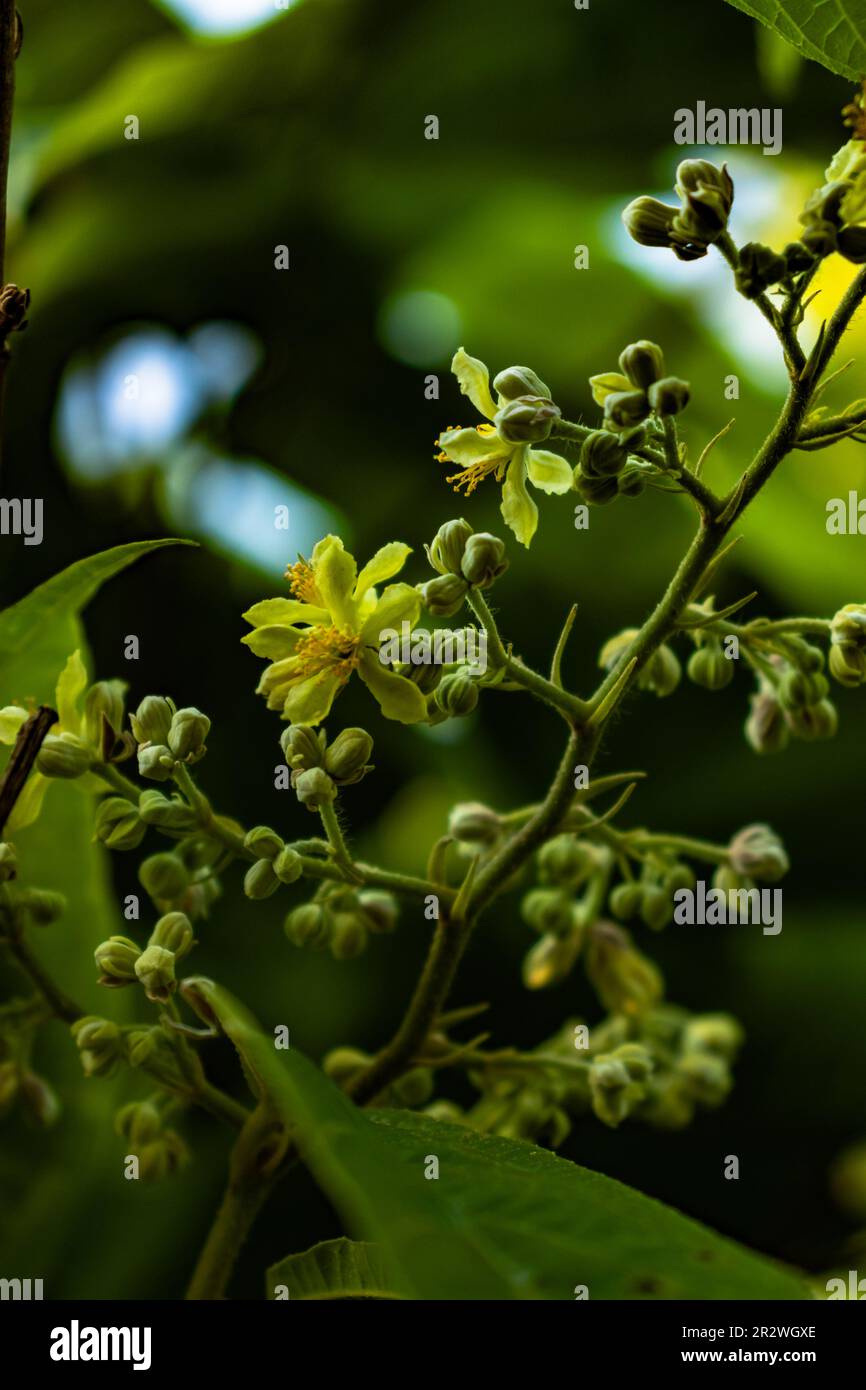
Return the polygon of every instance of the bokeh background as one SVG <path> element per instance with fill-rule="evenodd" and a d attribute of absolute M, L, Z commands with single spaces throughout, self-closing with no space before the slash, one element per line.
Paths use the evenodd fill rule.
<path fill-rule="evenodd" d="M 272 786 L 280 723 L 253 693 L 261 666 L 239 642 L 250 602 L 281 592 L 284 563 L 334 528 L 361 559 L 394 537 L 417 548 L 406 577 L 426 578 L 422 544 L 446 518 L 465 512 L 476 528 L 503 531 L 492 483 L 464 504 L 448 492 L 432 444 L 442 426 L 470 422 L 447 367 L 459 343 L 497 370 L 515 361 L 533 365 L 570 418 L 595 418 L 586 377 L 612 368 L 627 341 L 651 337 L 694 391 L 683 429 L 694 455 L 732 415 L 737 425 L 712 454 L 708 475 L 719 488 L 732 481 L 772 422 L 784 381 L 761 316 L 734 296 L 718 257 L 689 266 L 627 242 L 618 212 L 634 195 L 669 190 L 682 151 L 672 143 L 674 109 L 695 104 L 784 108 L 784 151 L 777 159 L 743 147 L 725 150 L 735 181 L 734 236 L 782 243 L 796 235 L 797 212 L 841 139 L 847 84 L 771 43 L 727 4 L 669 0 L 662 8 L 621 0 L 578 12 L 568 2 L 300 0 L 285 12 L 268 0 L 27 0 L 16 104 L 7 277 L 33 290 L 30 328 L 16 340 L 8 387 L 3 495 L 45 498 L 45 543 L 33 548 L 7 537 L 0 548 L 4 604 L 75 559 L 118 542 L 165 534 L 195 538 L 200 549 L 160 552 L 113 581 L 85 616 L 94 676 L 127 678 L 132 704 L 152 691 L 204 708 L 214 725 L 200 781 L 220 809 L 293 835 L 310 833 L 306 813 Z M 839 692 L 840 736 L 761 762 L 741 737 L 750 687 L 745 672 L 720 696 L 684 684 L 672 699 L 634 698 L 603 752 L 603 771 L 640 767 L 649 774 L 622 821 L 723 840 L 748 821 L 769 820 L 792 854 L 780 937 L 741 928 L 636 933 L 665 970 L 670 998 L 698 1010 L 732 1010 L 748 1037 L 730 1102 L 680 1134 L 579 1123 L 563 1152 L 660 1198 L 759 1249 L 817 1270 L 840 1262 L 854 1222 L 832 1199 L 827 1170 L 841 1150 L 864 1136 L 863 703 L 858 693 Z M 48 1026 L 37 1059 L 65 1103 L 61 1122 L 44 1135 L 16 1109 L 3 1120 L 1 1274 L 44 1278 L 47 1297 L 179 1297 L 221 1191 L 229 1136 L 194 1114 L 184 1124 L 195 1162 L 159 1188 L 125 1182 L 111 1115 L 130 1083 L 84 1081 L 61 1024 Z M 376 737 L 376 774 L 344 798 L 358 853 L 416 872 L 455 799 L 479 798 L 503 809 L 538 797 L 561 744 L 560 722 L 527 698 L 489 696 L 479 714 L 434 733 L 384 723 L 361 686 L 342 695 L 334 724 L 367 723 Z M 569 605 L 580 604 L 566 675 L 586 691 L 604 638 L 647 614 L 694 525 L 687 500 L 653 495 L 593 512 L 589 532 L 575 532 L 569 499 L 542 498 L 542 528 L 494 591 L 503 631 L 527 660 L 545 664 Z M 397 1022 L 423 956 L 429 926 L 409 908 L 398 933 L 346 965 L 292 949 L 279 930 L 292 893 L 251 905 L 231 874 L 196 951 L 195 970 L 216 976 L 314 1058 L 341 1041 L 376 1049 Z M 720 603 L 759 587 L 752 614 L 830 613 L 863 595 L 863 539 L 825 534 L 825 502 L 865 483 L 861 446 L 791 458 L 743 523 L 744 539 L 718 585 Z M 88 1010 L 112 1013 L 126 1004 L 95 987 L 91 948 L 110 931 L 129 931 L 119 911 L 144 851 L 107 858 L 92 846 L 76 788 L 54 787 L 46 820 L 19 838 L 30 881 L 67 890 L 71 915 L 35 944 Z M 520 960 L 532 942 L 511 897 L 485 919 L 461 975 L 454 1002 L 488 1000 L 495 1039 L 529 1046 L 597 1006 L 582 978 L 533 996 L 520 986 Z M 241 1258 L 233 1293 L 260 1298 L 266 1264 L 340 1230 L 338 1219 L 303 1174 L 284 1185 Z M 848 339 L 857 363 L 832 398 L 839 407 L 866 390 L 862 321 Z M 231 1049 L 216 1042 L 208 1056 L 216 1079 L 238 1085 Z M 820 283 L 828 304 L 852 268 L 834 260 Z M 740 1181 L 723 1180 L 724 1155 L 740 1156 Z M 3 691 L 3 698 L 52 698 L 46 688 Z M 123 660 L 125 635 L 140 637 L 140 661 Z M 278 504 L 290 507 L 289 535 L 272 524 Z M 424 399 L 427 374 L 439 374 L 441 399 Z M 589 246 L 590 269 L 572 267 L 577 244 Z M 289 247 L 290 269 L 274 269 L 278 245 Z M 438 141 L 423 138 L 429 114 L 440 120 Z M 739 377 L 739 400 L 724 399 L 728 375 Z M 128 116 L 139 118 L 139 140 L 124 138 Z"/>

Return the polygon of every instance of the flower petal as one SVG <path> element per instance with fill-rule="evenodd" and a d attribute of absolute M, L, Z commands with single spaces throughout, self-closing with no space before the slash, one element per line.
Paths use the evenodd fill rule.
<path fill-rule="evenodd" d="M 528 547 L 537 528 L 538 520 L 538 510 L 526 487 L 526 479 L 525 446 L 516 450 L 507 471 L 503 487 L 501 513 L 506 523 L 521 543 Z"/>
<path fill-rule="evenodd" d="M 443 431 L 437 442 L 446 458 L 464 467 L 501 457 L 508 457 L 514 446 L 506 444 L 495 431 L 480 433 L 474 427 Z"/>
<path fill-rule="evenodd" d="M 249 647 L 255 655 L 276 661 L 292 656 L 304 632 L 289 627 L 278 625 L 272 625 L 259 628 L 241 638 L 241 642 Z"/>
<path fill-rule="evenodd" d="M 490 391 L 488 370 L 485 364 L 478 359 L 470 357 L 461 346 L 452 358 L 451 369 L 457 378 L 462 393 L 468 397 L 477 410 L 490 421 L 496 413 L 496 407 Z"/>
<path fill-rule="evenodd" d="M 361 658 L 358 673 L 379 704 L 382 712 L 386 718 L 405 723 L 416 723 L 426 718 L 426 700 L 417 686 L 410 680 L 391 671 L 371 652 L 365 651 Z"/>
<path fill-rule="evenodd" d="M 311 561 L 317 590 L 326 608 L 337 626 L 353 629 L 355 614 L 352 596 L 356 580 L 356 564 L 354 558 L 345 550 L 341 538 L 329 534 L 317 543 L 314 548 Z"/>
<path fill-rule="evenodd" d="M 50 780 L 34 769 L 29 777 L 13 808 L 7 823 L 7 831 L 12 832 L 25 828 L 35 822 L 39 815 Z"/>
<path fill-rule="evenodd" d="M 241 616 L 255 628 L 276 625 L 290 626 L 296 623 L 317 624 L 329 622 L 329 614 L 323 609 L 297 600 L 278 597 L 258 602 Z"/>
<path fill-rule="evenodd" d="M 361 642 L 368 644 L 378 644 L 381 632 L 386 629 L 396 629 L 403 621 L 407 621 L 413 626 L 417 622 L 421 605 L 421 597 L 416 589 L 406 583 L 397 583 L 386 587 L 379 599 L 373 612 L 366 620 L 361 632 Z"/>
<path fill-rule="evenodd" d="M 87 686 L 88 676 L 78 649 L 68 659 L 65 666 L 58 679 L 56 690 L 56 700 L 59 719 L 53 733 L 67 732 L 76 734 L 80 732 L 82 719 L 77 707 L 77 702 Z"/>
<path fill-rule="evenodd" d="M 412 548 L 401 542 L 391 542 L 380 548 L 361 570 L 358 576 L 354 593 L 356 599 L 363 598 L 369 588 L 376 586 L 400 572 Z"/>
<path fill-rule="evenodd" d="M 614 393 L 625 391 L 632 392 L 634 388 L 632 383 L 624 375 L 617 373 L 606 373 L 590 377 L 589 381 L 593 397 L 597 404 L 603 405 L 607 396 Z"/>
<path fill-rule="evenodd" d="M 285 717 L 294 723 L 316 725 L 326 718 L 330 711 L 334 700 L 343 682 L 331 668 L 318 673 L 292 685 L 286 697 L 283 709 Z"/>
<path fill-rule="evenodd" d="M 28 711 L 19 705 L 10 705 L 0 709 L 0 744 L 13 745 L 16 741 L 19 730 L 28 717 Z"/>
<path fill-rule="evenodd" d="M 563 456 L 544 450 L 529 449 L 526 462 L 528 476 L 533 485 L 550 494 L 561 494 L 573 489 L 573 468 Z"/>

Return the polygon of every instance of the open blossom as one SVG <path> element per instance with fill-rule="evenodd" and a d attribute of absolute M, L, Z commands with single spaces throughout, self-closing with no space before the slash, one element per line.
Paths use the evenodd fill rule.
<path fill-rule="evenodd" d="M 414 627 L 422 604 L 417 589 L 404 583 L 389 584 L 379 593 L 376 586 L 400 572 L 411 549 L 400 541 L 387 544 L 358 572 L 356 562 L 336 536 L 330 535 L 317 542 L 310 560 L 300 559 L 285 572 L 294 598 L 270 598 L 254 605 L 243 617 L 255 629 L 241 640 L 258 656 L 271 659 L 257 687 L 270 707 L 295 724 L 316 725 L 326 718 L 337 695 L 355 671 L 369 688 L 386 717 L 409 724 L 426 718 L 426 703 L 417 685 L 383 665 L 379 656 L 379 634 L 407 622 Z"/>

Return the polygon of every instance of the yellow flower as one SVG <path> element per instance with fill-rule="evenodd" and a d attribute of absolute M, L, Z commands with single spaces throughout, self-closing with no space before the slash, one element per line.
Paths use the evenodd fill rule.
<path fill-rule="evenodd" d="M 355 671 L 377 700 L 385 717 L 409 724 L 426 718 L 426 701 L 415 683 L 389 669 L 379 658 L 379 635 L 386 629 L 399 629 L 402 622 L 417 623 L 421 602 L 418 592 L 406 583 L 388 584 L 380 595 L 375 587 L 400 572 L 411 549 L 396 541 L 383 546 L 358 573 L 356 563 L 339 538 L 330 534 L 316 544 L 310 561 L 300 559 L 285 572 L 294 598 L 273 598 L 254 605 L 243 617 L 255 630 L 241 639 L 257 655 L 271 660 L 256 690 L 267 698 L 268 708 L 279 710 L 290 722 L 314 726 L 327 717 L 336 696 Z"/>
<path fill-rule="evenodd" d="M 447 478 L 457 490 L 463 488 L 470 495 L 482 480 L 491 475 L 503 486 L 501 510 L 504 519 L 519 541 L 528 547 L 538 525 L 538 510 L 527 489 L 527 480 L 546 493 L 562 494 L 573 488 L 573 469 L 563 457 L 548 451 L 534 448 L 526 442 L 510 442 L 502 437 L 493 422 L 506 401 L 494 402 L 490 389 L 488 368 L 482 362 L 467 355 L 462 346 L 453 358 L 452 367 L 462 391 L 489 423 L 472 428 L 451 428 L 442 433 L 437 442 L 441 450 L 438 460 L 455 462 L 462 471 Z"/>
<path fill-rule="evenodd" d="M 55 694 L 55 703 L 59 718 L 53 726 L 43 745 L 46 750 L 63 750 L 64 746 L 74 753 L 88 749 L 84 716 L 77 706 L 89 682 L 79 649 L 69 657 L 58 679 Z M 19 830 L 31 824 L 38 818 L 49 783 L 53 780 L 34 769 L 17 801 L 7 826 L 10 831 Z M 0 709 L 0 743 L 13 746 L 21 727 L 32 712 L 19 705 L 13 704 Z M 102 785 L 85 780 L 85 790 L 97 785 L 103 790 Z"/>

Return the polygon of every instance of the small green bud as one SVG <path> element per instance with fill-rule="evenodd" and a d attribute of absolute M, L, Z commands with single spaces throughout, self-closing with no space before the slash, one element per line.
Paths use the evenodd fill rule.
<path fill-rule="evenodd" d="M 654 198 L 644 196 L 634 200 L 621 212 L 622 220 L 630 236 L 640 245 L 651 247 L 669 247 L 671 243 L 671 235 L 672 225 L 677 215 L 677 209 L 669 206 Z"/>
<path fill-rule="evenodd" d="M 290 884 L 300 879 L 303 869 L 303 861 L 301 855 L 290 847 L 284 847 L 272 862 L 272 867 L 275 875 L 282 884 Z"/>
<path fill-rule="evenodd" d="M 664 887 L 653 884 L 643 885 L 641 896 L 640 916 L 644 923 L 653 930 L 661 930 L 668 924 L 673 914 L 672 894 Z"/>
<path fill-rule="evenodd" d="M 262 900 L 272 895 L 280 887 L 280 881 L 275 872 L 271 862 L 265 859 L 258 859 L 246 872 L 243 886 L 245 895 L 252 900 Z"/>
<path fill-rule="evenodd" d="M 744 726 L 746 739 L 755 752 L 761 755 L 783 751 L 789 741 L 789 730 L 785 718 L 784 710 L 773 692 L 767 689 L 762 689 L 750 697 L 751 711 Z"/>
<path fill-rule="evenodd" d="M 170 950 L 155 944 L 149 944 L 135 962 L 135 974 L 145 989 L 148 999 L 155 1002 L 166 1002 L 177 988 L 174 968 L 175 964 L 175 954 Z"/>
<path fill-rule="evenodd" d="M 147 827 L 141 819 L 136 806 L 124 797 L 112 796 L 102 801 L 97 808 L 94 825 L 96 838 L 108 848 L 115 850 L 130 850 L 136 848 L 144 837 Z"/>
<path fill-rule="evenodd" d="M 162 852 L 149 857 L 140 864 L 138 872 L 139 881 L 152 899 L 170 902 L 180 897 L 188 888 L 190 881 L 190 874 L 183 860 L 179 855 L 169 852 Z"/>
<path fill-rule="evenodd" d="M 547 988 L 564 980 L 570 974 L 579 953 L 581 944 L 581 933 L 573 932 L 564 938 L 546 934 L 530 949 L 523 961 L 522 973 L 525 986 L 533 990 Z"/>
<path fill-rule="evenodd" d="M 835 614 L 831 624 L 831 645 L 829 657 L 830 672 L 839 683 L 851 689 L 866 682 L 866 604 L 847 604 Z"/>
<path fill-rule="evenodd" d="M 159 1182 L 172 1175 L 189 1161 L 189 1152 L 185 1143 L 175 1131 L 168 1130 L 163 1132 L 159 1138 L 151 1143 L 143 1145 L 138 1153 L 139 1167 L 139 1180 L 146 1182 Z"/>
<path fill-rule="evenodd" d="M 89 770 L 93 755 L 92 751 L 77 737 L 69 732 L 56 735 L 48 734 L 41 745 L 36 762 L 37 769 L 46 777 L 64 779 L 75 779 Z"/>
<path fill-rule="evenodd" d="M 325 748 L 325 732 L 300 724 L 291 724 L 281 733 L 280 742 L 288 767 L 298 771 L 305 771 L 321 765 Z"/>
<path fill-rule="evenodd" d="M 737 873 L 756 880 L 771 883 L 779 881 L 787 872 L 790 866 L 783 844 L 774 831 L 767 824 L 757 823 L 748 826 L 738 832 L 731 841 L 728 848 L 730 865 Z"/>
<path fill-rule="evenodd" d="M 197 761 L 206 753 L 206 739 L 211 727 L 211 720 L 195 707 L 179 709 L 173 716 L 167 742 L 170 750 L 174 757 L 185 761 Z"/>
<path fill-rule="evenodd" d="M 331 803 L 336 795 L 336 788 L 332 779 L 322 768 L 314 767 L 299 774 L 294 782 L 294 788 L 299 802 L 310 811 L 314 812 Z"/>
<path fill-rule="evenodd" d="M 169 732 L 176 709 L 173 701 L 167 697 L 151 695 L 145 697 L 140 703 L 135 713 L 130 716 L 131 728 L 137 743 L 163 745 L 167 744 Z"/>
<path fill-rule="evenodd" d="M 432 1069 L 425 1067 L 416 1067 L 407 1072 L 392 1085 L 391 1090 L 396 1101 L 399 1105 L 411 1108 L 423 1105 L 429 1101 L 432 1096 L 434 1088 L 434 1079 Z"/>
<path fill-rule="evenodd" d="M 160 947 L 171 953 L 179 960 L 186 956 L 194 945 L 193 929 L 185 912 L 173 911 L 162 916 L 156 924 L 149 941 L 149 947 Z"/>
<path fill-rule="evenodd" d="M 508 569 L 505 543 L 489 533 L 474 533 L 465 545 L 462 562 L 462 575 L 470 586 L 483 589 L 488 587 Z"/>
<path fill-rule="evenodd" d="M 575 487 L 583 502 L 589 505 L 604 505 L 610 503 L 619 493 L 618 477 L 598 477 L 584 474 L 582 465 L 578 465 L 574 474 L 574 481 Z"/>
<path fill-rule="evenodd" d="M 523 918 L 530 927 L 540 934 L 561 938 L 572 932 L 573 924 L 572 904 L 568 896 L 558 889 L 539 888 L 531 891 L 524 897 L 521 906 Z"/>
<path fill-rule="evenodd" d="M 129 1141 L 133 1152 L 137 1152 L 142 1146 L 153 1141 L 162 1130 L 162 1120 L 157 1106 L 148 1101 L 136 1101 L 123 1106 L 116 1114 L 114 1124 L 116 1134 Z"/>
<path fill-rule="evenodd" d="M 794 736 L 805 741 L 825 740 L 833 737 L 838 729 L 838 715 L 834 705 L 830 701 L 825 699 L 814 705 L 808 705 L 800 709 L 786 711 L 786 718 L 790 729 Z"/>
<path fill-rule="evenodd" d="M 676 1062 L 675 1071 L 685 1081 L 688 1092 L 693 1099 L 704 1105 L 713 1106 L 720 1104 L 725 1099 L 731 1088 L 732 1082 L 728 1066 L 723 1058 L 698 1051 L 690 1051 L 681 1056 Z"/>
<path fill-rule="evenodd" d="M 94 954 L 94 959 L 100 974 L 98 983 L 110 987 L 120 987 L 132 984 L 136 980 L 135 967 L 141 952 L 137 944 L 130 939 L 120 936 L 112 936 L 97 947 Z"/>
<path fill-rule="evenodd" d="M 638 685 L 641 689 L 653 692 L 659 699 L 668 696 L 676 689 L 681 677 L 681 668 L 680 663 L 672 648 L 663 643 L 649 659 L 638 677 Z"/>
<path fill-rule="evenodd" d="M 798 275 L 807 270 L 811 269 L 814 264 L 815 257 L 801 241 L 796 241 L 787 244 L 783 249 L 782 254 L 785 258 L 787 274 L 791 276 Z"/>
<path fill-rule="evenodd" d="M 743 1030 L 738 1021 L 725 1013 L 698 1016 L 690 1020 L 684 1030 L 682 1044 L 684 1052 L 697 1051 L 716 1055 L 729 1062 L 733 1060 L 743 1041 Z"/>
<path fill-rule="evenodd" d="M 116 736 L 122 728 L 124 716 L 126 683 L 118 680 L 96 682 L 86 693 L 84 703 L 84 721 L 87 743 L 98 750 L 103 750 L 105 726 Z M 113 743 L 114 739 L 110 737 L 108 743 Z"/>
<path fill-rule="evenodd" d="M 620 473 L 627 463 L 628 451 L 622 445 L 616 434 L 608 430 L 594 430 L 587 436 L 581 447 L 580 468 L 582 476 L 589 478 L 597 478 L 612 477 Z"/>
<path fill-rule="evenodd" d="M 750 878 L 738 872 L 729 864 L 722 864 L 715 869 L 712 881 L 712 887 L 726 894 L 744 889 L 748 889 L 754 886 Z"/>
<path fill-rule="evenodd" d="M 330 918 L 319 903 L 308 903 L 299 906 L 292 910 L 285 919 L 284 932 L 290 942 L 298 947 L 311 946 L 321 946 L 326 944 L 330 931 Z"/>
<path fill-rule="evenodd" d="M 192 829 L 197 823 L 197 817 L 195 811 L 179 798 L 166 796 L 155 788 L 143 790 L 138 805 L 138 812 L 141 819 L 145 824 L 166 830 L 182 832 Z"/>
<path fill-rule="evenodd" d="M 61 1107 L 59 1099 L 55 1091 L 44 1079 L 32 1071 L 26 1070 L 22 1075 L 20 1085 L 20 1098 L 40 1126 L 47 1128 L 54 1124 L 60 1117 Z"/>
<path fill-rule="evenodd" d="M 373 748 L 373 740 L 370 734 L 361 728 L 353 727 L 342 730 L 326 751 L 324 762 L 324 769 L 331 778 L 340 785 L 351 785 L 357 783 L 371 769 L 370 758 Z"/>
<path fill-rule="evenodd" d="M 678 415 L 688 405 L 690 397 L 690 388 L 688 383 L 670 375 L 657 381 L 649 388 L 648 395 L 649 404 L 658 416 L 663 417 Z"/>
<path fill-rule="evenodd" d="M 155 744 L 147 744 L 140 747 L 138 753 L 138 767 L 140 775 L 154 781 L 163 782 L 171 778 L 175 764 L 175 760 L 167 746 Z"/>
<path fill-rule="evenodd" d="M 357 896 L 359 905 L 362 910 L 366 925 L 373 934 L 388 934 L 394 931 L 398 921 L 399 911 L 397 901 L 393 894 L 382 890 L 371 889 L 361 891 Z"/>
<path fill-rule="evenodd" d="M 338 911 L 332 914 L 332 922 L 329 946 L 332 954 L 336 960 L 353 959 L 362 953 L 366 946 L 368 934 L 364 920 L 359 913 Z"/>
<path fill-rule="evenodd" d="M 439 528 L 430 545 L 425 547 L 430 566 L 441 575 L 459 575 L 461 571 L 461 563 L 466 542 L 473 533 L 473 529 L 465 519 L 455 519 L 445 523 Z"/>
<path fill-rule="evenodd" d="M 687 674 L 694 683 L 710 691 L 720 691 L 730 684 L 734 676 L 734 662 L 725 656 L 721 643 L 717 641 L 710 641 L 696 649 L 690 658 L 687 667 Z"/>
<path fill-rule="evenodd" d="M 472 678 L 467 668 L 463 667 L 445 675 L 437 686 L 434 697 L 436 704 L 442 713 L 450 717 L 462 717 L 471 713 L 477 706 L 479 697 L 477 684 Z"/>
<path fill-rule="evenodd" d="M 494 422 L 499 437 L 508 444 L 539 444 L 548 438 L 555 423 L 561 416 L 560 410 L 548 397 L 526 396 L 509 401 L 498 410 L 494 418 Z"/>
<path fill-rule="evenodd" d="M 450 812 L 448 822 L 448 833 L 461 842 L 486 845 L 493 844 L 499 838 L 501 831 L 501 821 L 499 815 L 490 808 L 479 802 L 466 802 L 455 805 Z"/>
<path fill-rule="evenodd" d="M 591 847 L 577 839 L 572 833 L 563 833 L 548 841 L 538 852 L 539 877 L 543 883 L 553 885 L 559 888 L 574 890 L 585 882 L 597 865 L 597 861 Z"/>
<path fill-rule="evenodd" d="M 634 881 L 627 881 L 619 884 L 612 890 L 609 900 L 609 906 L 612 913 L 621 921 L 628 920 L 635 916 L 640 909 L 642 903 L 643 893 L 642 885 Z"/>
<path fill-rule="evenodd" d="M 514 400 L 524 396 L 550 398 L 550 390 L 530 368 L 523 366 L 512 366 L 502 371 L 494 378 L 493 389 L 506 400 Z"/>
<path fill-rule="evenodd" d="M 281 837 L 273 830 L 265 826 L 257 826 L 248 831 L 244 839 L 244 847 L 255 855 L 258 860 L 274 860 L 284 847 L 284 843 Z"/>
<path fill-rule="evenodd" d="M 622 371 L 636 389 L 646 391 L 655 381 L 664 376 L 664 360 L 661 348 L 647 340 L 640 340 L 625 348 L 619 358 L 619 364 Z"/>
<path fill-rule="evenodd" d="M 612 1055 L 603 1054 L 593 1061 L 589 1075 L 590 1092 L 593 1111 L 602 1122 L 613 1128 L 617 1127 L 629 1114 L 636 1100 L 642 1097 L 642 1090 L 633 1080 L 623 1062 Z"/>
<path fill-rule="evenodd" d="M 750 242 L 740 247 L 738 263 L 735 274 L 736 289 L 747 299 L 755 299 L 763 293 L 771 286 L 778 283 L 789 272 L 786 257 L 775 252 L 769 247 L 760 243 Z M 809 262 L 814 258 L 807 254 Z"/>
<path fill-rule="evenodd" d="M 650 406 L 647 395 L 642 391 L 620 392 L 609 393 L 604 400 L 604 418 L 620 429 L 626 429 L 643 421 L 650 413 Z"/>
<path fill-rule="evenodd" d="M 628 934 L 621 928 L 607 922 L 597 922 L 589 933 L 586 963 L 587 975 L 605 1007 L 612 1013 L 640 1014 L 661 1001 L 663 993 L 663 981 L 656 965 L 633 948 Z"/>
<path fill-rule="evenodd" d="M 67 907 L 67 898 L 62 894 L 51 890 L 29 889 L 19 895 L 18 906 L 26 911 L 33 925 L 38 926 L 50 926 L 63 915 Z"/>
<path fill-rule="evenodd" d="M 333 1049 L 324 1058 L 322 1062 L 322 1068 L 325 1074 L 338 1085 L 346 1082 L 359 1071 L 366 1067 L 372 1059 L 370 1055 L 359 1049 L 345 1046 Z"/>
<path fill-rule="evenodd" d="M 110 1076 L 115 1070 L 123 1051 L 123 1040 L 121 1032 L 117 1025 L 110 1021 L 96 1016 L 85 1016 L 73 1023 L 70 1030 L 80 1055 L 81 1063 L 86 1076 Z"/>
<path fill-rule="evenodd" d="M 1 842 L 0 847 L 0 884 L 16 879 L 18 866 L 17 854 L 13 845 L 8 842 Z"/>
<path fill-rule="evenodd" d="M 468 589 L 468 584 L 461 576 L 449 573 L 428 581 L 417 586 L 423 602 L 429 613 L 435 617 L 452 617 L 463 607 Z"/>
<path fill-rule="evenodd" d="M 719 169 L 707 160 L 690 159 L 681 162 L 677 169 L 675 190 L 685 204 L 674 225 L 674 231 L 680 230 L 704 241 L 714 241 L 726 228 L 734 197 L 734 186 L 725 164 Z"/>

